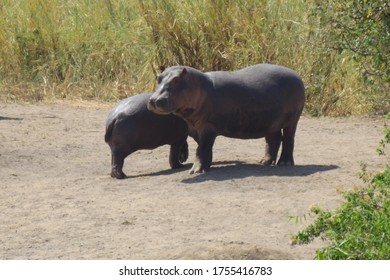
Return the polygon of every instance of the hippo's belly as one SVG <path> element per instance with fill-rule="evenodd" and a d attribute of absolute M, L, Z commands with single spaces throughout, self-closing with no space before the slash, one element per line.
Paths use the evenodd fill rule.
<path fill-rule="evenodd" d="M 228 114 L 222 114 L 217 117 L 212 122 L 219 135 L 233 138 L 246 139 L 250 139 L 261 138 L 272 132 L 279 130 L 288 125 L 289 121 L 287 120 L 291 120 L 291 114 L 281 113 L 280 111 L 276 110 L 254 111 L 250 112 L 243 110 L 237 110 Z"/>

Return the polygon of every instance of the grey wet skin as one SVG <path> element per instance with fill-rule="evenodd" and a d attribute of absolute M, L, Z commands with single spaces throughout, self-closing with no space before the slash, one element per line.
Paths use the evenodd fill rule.
<path fill-rule="evenodd" d="M 178 168 L 183 166 L 182 163 L 186 161 L 188 157 L 188 145 L 186 140 L 188 135 L 188 128 L 186 123 L 180 118 L 171 114 L 163 115 L 159 115 L 152 112 L 147 109 L 147 103 L 152 93 L 142 93 L 125 99 L 118 103 L 109 113 L 106 123 L 106 127 L 105 142 L 110 146 L 112 158 L 111 163 L 111 176 L 120 179 L 127 177 L 122 170 L 125 158 L 135 151 L 144 149 L 151 150 L 166 144 L 170 145 L 169 163 L 172 168 Z"/>
<path fill-rule="evenodd" d="M 265 154 L 260 163 L 264 165 L 270 165 L 276 163 L 279 148 L 282 144 L 282 152 L 277 165 L 294 165 L 293 151 L 295 134 L 298 122 L 304 107 L 305 99 L 305 91 L 303 82 L 296 72 L 286 67 L 269 64 L 259 64 L 236 71 L 217 71 L 204 73 L 196 69 L 185 66 L 176 66 L 165 69 L 158 78 L 158 86 L 148 102 L 148 109 L 159 114 L 172 113 L 184 119 L 187 123 L 191 132 L 198 144 L 195 163 L 189 173 L 201 173 L 210 169 L 212 161 L 212 148 L 216 137 L 220 135 L 228 137 L 243 139 L 265 138 L 266 144 Z"/>

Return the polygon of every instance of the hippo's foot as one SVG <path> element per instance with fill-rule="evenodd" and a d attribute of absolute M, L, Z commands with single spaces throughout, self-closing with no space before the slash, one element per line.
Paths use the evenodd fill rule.
<path fill-rule="evenodd" d="M 270 158 L 264 158 L 262 159 L 261 159 L 259 163 L 260 163 L 260 165 L 266 166 L 275 165 L 276 162 L 274 162 L 276 161 Z"/>
<path fill-rule="evenodd" d="M 194 174 L 199 173 L 199 174 L 207 172 L 210 169 L 208 168 L 204 168 L 200 162 L 195 162 L 189 172 L 189 174 Z"/>
<path fill-rule="evenodd" d="M 279 166 L 294 166 L 294 161 L 292 160 L 284 160 L 280 159 L 277 164 Z"/>
<path fill-rule="evenodd" d="M 195 162 L 189 172 L 189 174 L 203 173 L 204 171 L 202 167 L 200 162 Z"/>
<path fill-rule="evenodd" d="M 123 172 L 123 171 L 116 170 L 112 170 L 111 175 L 111 177 L 119 179 L 123 179 L 127 177 Z"/>

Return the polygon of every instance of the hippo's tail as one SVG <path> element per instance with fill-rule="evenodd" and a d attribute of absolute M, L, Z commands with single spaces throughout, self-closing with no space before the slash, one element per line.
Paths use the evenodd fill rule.
<path fill-rule="evenodd" d="M 106 143 L 108 143 L 110 141 L 112 134 L 112 132 L 116 121 L 115 119 L 109 123 L 106 127 L 106 129 L 105 138 L 104 138 Z"/>

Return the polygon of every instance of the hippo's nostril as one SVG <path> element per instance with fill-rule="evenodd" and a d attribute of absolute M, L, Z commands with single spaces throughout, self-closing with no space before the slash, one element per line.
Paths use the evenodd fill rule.
<path fill-rule="evenodd" d="M 168 103 L 168 99 L 166 98 L 158 98 L 155 103 L 155 106 L 160 108 L 164 108 L 166 107 Z"/>

